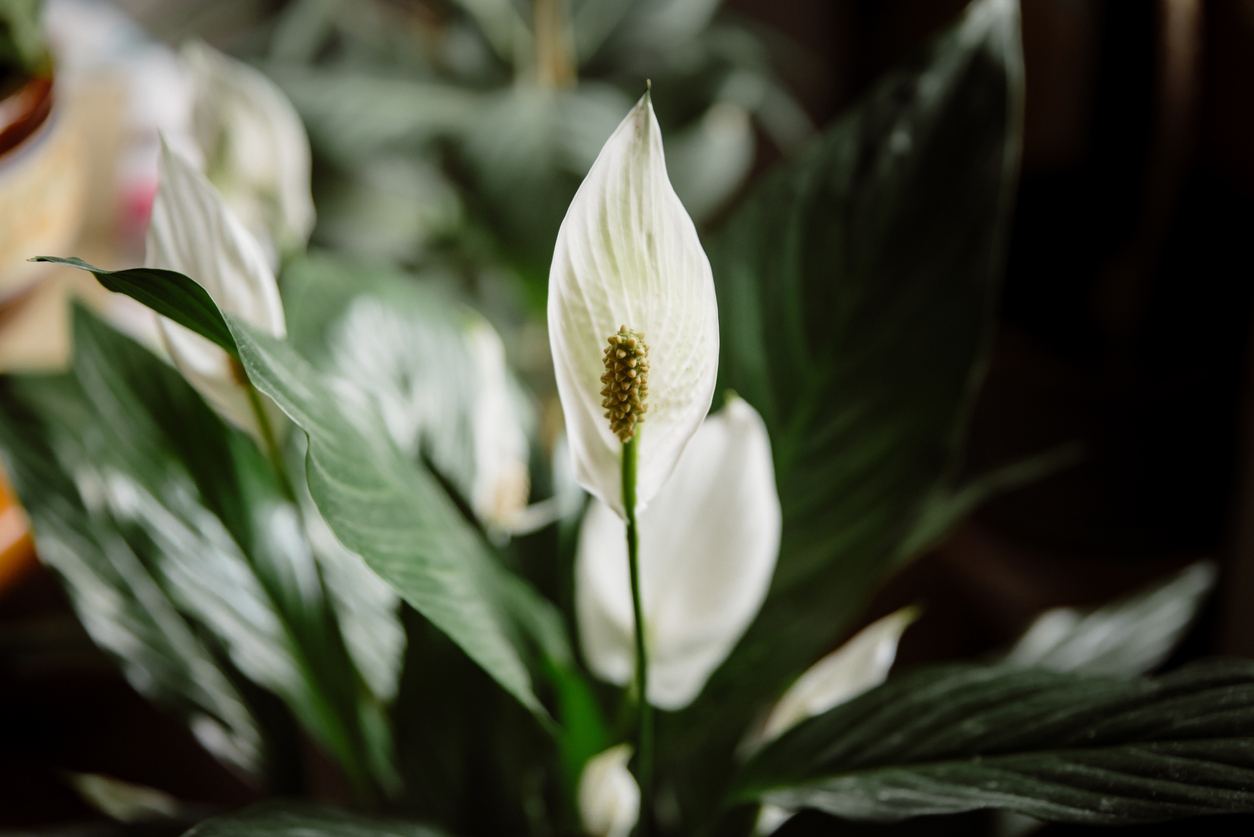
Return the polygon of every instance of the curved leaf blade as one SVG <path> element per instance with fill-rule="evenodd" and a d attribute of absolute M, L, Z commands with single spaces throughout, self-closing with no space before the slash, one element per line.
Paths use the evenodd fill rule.
<path fill-rule="evenodd" d="M 415 823 L 371 818 L 330 809 L 321 809 L 310 805 L 287 802 L 269 802 L 253 806 L 242 811 L 205 820 L 187 832 L 184 837 L 445 837 L 444 833 L 428 826 Z"/>
<path fill-rule="evenodd" d="M 532 691 L 530 675 L 523 661 L 526 649 L 503 590 L 514 578 L 496 563 L 486 547 L 430 473 L 401 454 L 376 416 L 359 404 L 358 422 L 350 421 L 334 394 L 326 390 L 317 372 L 288 343 L 263 334 L 235 318 L 227 317 L 242 363 L 254 385 L 276 403 L 309 436 L 306 473 L 312 496 L 334 534 L 414 607 L 451 638 L 508 691 L 543 719 L 548 716 Z"/>
<path fill-rule="evenodd" d="M 797 727 L 766 748 L 741 771 L 736 796 L 788 808 L 814 807 L 848 819 L 891 821 L 914 816 L 996 808 L 1054 821 L 1110 825 L 1149 822 L 1198 815 L 1254 811 L 1254 662 L 1211 659 L 1151 681 L 1004 667 L 945 666 L 912 672 Z"/>
<path fill-rule="evenodd" d="M 204 288 L 188 277 L 175 271 L 155 268 L 136 268 L 113 271 L 97 268 L 77 258 L 64 258 L 41 256 L 31 260 L 66 265 L 91 272 L 103 286 L 109 290 L 130 296 L 151 309 L 211 341 L 234 357 L 237 353 L 234 342 L 217 306 Z"/>

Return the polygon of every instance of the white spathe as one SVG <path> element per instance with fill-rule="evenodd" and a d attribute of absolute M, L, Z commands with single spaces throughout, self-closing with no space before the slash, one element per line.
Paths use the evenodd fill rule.
<path fill-rule="evenodd" d="M 611 431 L 602 406 L 603 353 L 609 337 L 623 325 L 642 334 L 650 350 L 648 411 L 638 437 L 637 508 L 642 508 L 660 492 L 709 409 L 715 385 L 719 346 L 718 315 L 711 269 L 694 226 L 667 177 L 660 131 L 648 95 L 644 96 L 609 138 L 574 198 L 559 231 L 549 279 L 548 324 L 557 381 L 578 483 L 623 518 L 620 466 L 623 445 Z"/>
<path fill-rule="evenodd" d="M 206 174 L 262 245 L 274 266 L 281 254 L 304 246 L 315 223 L 315 212 L 311 192 L 311 152 L 305 129 L 293 105 L 270 79 L 249 65 L 229 57 L 198 41 L 189 41 L 181 49 L 181 57 L 190 70 L 195 85 L 191 129 L 204 158 Z"/>
<path fill-rule="evenodd" d="M 884 682 L 893 664 L 901 634 L 918 618 L 919 612 L 916 607 L 905 607 L 874 622 L 815 664 L 798 678 L 774 706 L 763 725 L 747 741 L 746 751 L 753 752 L 808 718 L 816 716 L 852 699 Z M 795 810 L 765 803 L 761 807 L 754 831 L 755 835 L 771 835 L 796 814 Z"/>
<path fill-rule="evenodd" d="M 627 766 L 633 751 L 629 744 L 619 744 L 589 759 L 581 774 L 578 790 L 578 803 L 585 830 L 592 837 L 628 837 L 637 822 L 640 799 L 639 787 Z"/>
<path fill-rule="evenodd" d="M 475 318 L 465 331 L 468 349 L 478 375 L 473 412 L 474 481 L 471 491 L 471 505 L 479 519 L 493 525 L 503 525 L 525 508 L 529 497 L 529 442 L 518 401 L 523 396 L 513 391 L 502 342 L 496 331 L 484 320 Z"/>
<path fill-rule="evenodd" d="M 683 455 L 672 478 L 638 519 L 640 579 L 648 658 L 648 702 L 667 710 L 679 709 L 691 702 L 752 621 L 766 595 L 775 567 L 781 532 L 781 510 L 775 484 L 769 439 L 761 416 L 746 402 L 733 396 L 722 411 L 706 419 Z M 582 523 L 576 561 L 576 609 L 583 652 L 593 672 L 610 683 L 627 684 L 635 674 L 634 627 L 624 522 L 603 503 L 593 500 Z"/>
<path fill-rule="evenodd" d="M 797 679 L 773 707 L 763 727 L 760 739 L 762 743 L 772 740 L 806 719 L 823 713 L 879 685 L 885 680 L 894 660 L 901 635 L 918 617 L 918 608 L 905 607 L 874 622 L 815 664 Z"/>
<path fill-rule="evenodd" d="M 160 179 L 146 240 L 145 266 L 182 272 L 204 287 L 219 308 L 278 338 L 286 336 L 285 321 L 276 281 L 261 246 L 229 209 L 214 188 L 194 166 L 162 142 Z M 230 356 L 214 343 L 162 316 L 157 320 L 170 357 L 183 375 L 222 416 L 256 435 L 259 429 L 247 392 Z"/>

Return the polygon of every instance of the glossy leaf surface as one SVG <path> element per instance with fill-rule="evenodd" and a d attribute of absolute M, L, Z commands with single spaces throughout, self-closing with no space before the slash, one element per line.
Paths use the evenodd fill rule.
<path fill-rule="evenodd" d="M 737 794 L 787 808 L 814 807 L 845 818 L 882 821 L 995 807 L 1051 821 L 1115 825 L 1230 812 L 1254 812 L 1254 662 L 1212 659 L 1157 679 L 1128 679 L 1004 667 L 947 666 L 914 671 L 799 726 L 771 744 L 745 768 L 737 784 Z"/>

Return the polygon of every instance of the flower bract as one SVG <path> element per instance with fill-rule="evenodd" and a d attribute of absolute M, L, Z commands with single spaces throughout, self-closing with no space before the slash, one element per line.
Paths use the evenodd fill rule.
<path fill-rule="evenodd" d="M 643 508 L 663 487 L 710 407 L 716 378 L 719 346 L 718 315 L 711 269 L 694 226 L 667 178 L 660 131 L 648 95 L 644 96 L 609 138 L 572 202 L 559 232 L 549 279 L 548 324 L 557 380 L 578 482 L 620 516 L 624 516 L 620 473 L 625 417 L 606 414 L 606 340 L 626 329 L 649 346 L 647 411 L 632 411 L 632 428 L 643 418 L 635 433 L 638 453 L 637 502 Z"/>
<path fill-rule="evenodd" d="M 767 432 L 760 416 L 743 400 L 732 397 L 725 408 L 705 421 L 654 503 L 639 514 L 641 589 L 648 657 L 648 701 L 663 709 L 678 709 L 691 702 L 755 616 L 769 588 L 779 548 L 781 517 Z M 576 608 L 584 653 L 594 673 L 611 683 L 626 684 L 634 673 L 633 617 L 624 524 L 604 503 L 592 501 L 580 532 L 576 562 Z"/>

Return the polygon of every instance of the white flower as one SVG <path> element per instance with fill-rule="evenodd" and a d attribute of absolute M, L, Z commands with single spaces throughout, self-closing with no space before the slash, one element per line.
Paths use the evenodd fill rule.
<path fill-rule="evenodd" d="M 874 622 L 811 667 L 789 688 L 772 709 L 762 727 L 747 742 L 747 750 L 753 751 L 805 720 L 823 713 L 881 684 L 886 678 L 894 660 L 901 635 L 919 616 L 918 608 L 906 607 Z M 795 810 L 765 803 L 760 809 L 754 832 L 755 836 L 772 834 L 795 814 Z"/>
<path fill-rule="evenodd" d="M 160 179 L 147 236 L 145 266 L 180 271 L 204 287 L 220 308 L 277 337 L 286 336 L 285 322 L 277 285 L 267 259 L 256 239 L 248 232 L 201 173 L 163 142 Z M 256 418 L 236 364 L 219 346 L 164 317 L 158 323 L 171 358 L 185 377 L 222 416 L 257 435 Z"/>
<path fill-rule="evenodd" d="M 707 419 L 682 457 L 672 479 L 638 519 L 641 590 L 648 657 L 648 701 L 663 709 L 678 709 L 690 703 L 754 618 L 769 588 L 779 548 L 781 517 L 767 432 L 760 416 L 743 400 L 733 397 L 723 411 Z M 580 532 L 576 562 L 576 608 L 582 645 L 590 667 L 602 679 L 625 685 L 634 674 L 633 618 L 624 524 L 603 502 L 592 501 Z"/>
<path fill-rule="evenodd" d="M 484 320 L 475 319 L 467 329 L 466 337 L 468 349 L 478 374 L 473 411 L 474 481 L 471 491 L 471 505 L 480 520 L 496 525 L 504 525 L 525 508 L 529 497 L 530 479 L 528 466 L 529 444 L 518 401 L 523 395 L 514 391 L 507 367 L 502 342 L 495 330 Z"/>
<path fill-rule="evenodd" d="M 578 799 L 580 814 L 586 831 L 593 837 L 627 837 L 637 822 L 640 798 L 639 787 L 627 767 L 633 750 L 629 744 L 620 744 L 592 757 L 586 764 L 579 780 Z"/>
<path fill-rule="evenodd" d="M 316 217 L 310 190 L 311 157 L 308 139 L 295 108 L 274 83 L 260 72 L 195 40 L 184 45 L 180 53 L 194 79 L 193 134 L 204 156 L 206 174 L 267 251 L 273 266 L 283 252 L 304 247 Z"/>
<path fill-rule="evenodd" d="M 906 607 L 880 619 L 865 628 L 837 649 L 823 658 L 799 677 L 774 706 L 762 729 L 760 742 L 772 740 L 806 719 L 823 713 L 879 685 L 885 680 L 894 661 L 900 636 L 918 617 L 918 609 Z"/>
<path fill-rule="evenodd" d="M 549 281 L 548 324 L 557 380 L 578 482 L 621 517 L 625 516 L 621 493 L 620 464 L 623 444 L 611 429 L 602 400 L 603 353 L 609 337 L 624 326 L 642 335 L 649 348 L 647 412 L 638 439 L 637 502 L 641 509 L 661 490 L 709 409 L 716 379 L 719 342 L 717 307 L 711 270 L 694 226 L 668 181 L 659 129 L 647 94 L 631 111 L 608 140 L 572 202 L 558 235 Z"/>

